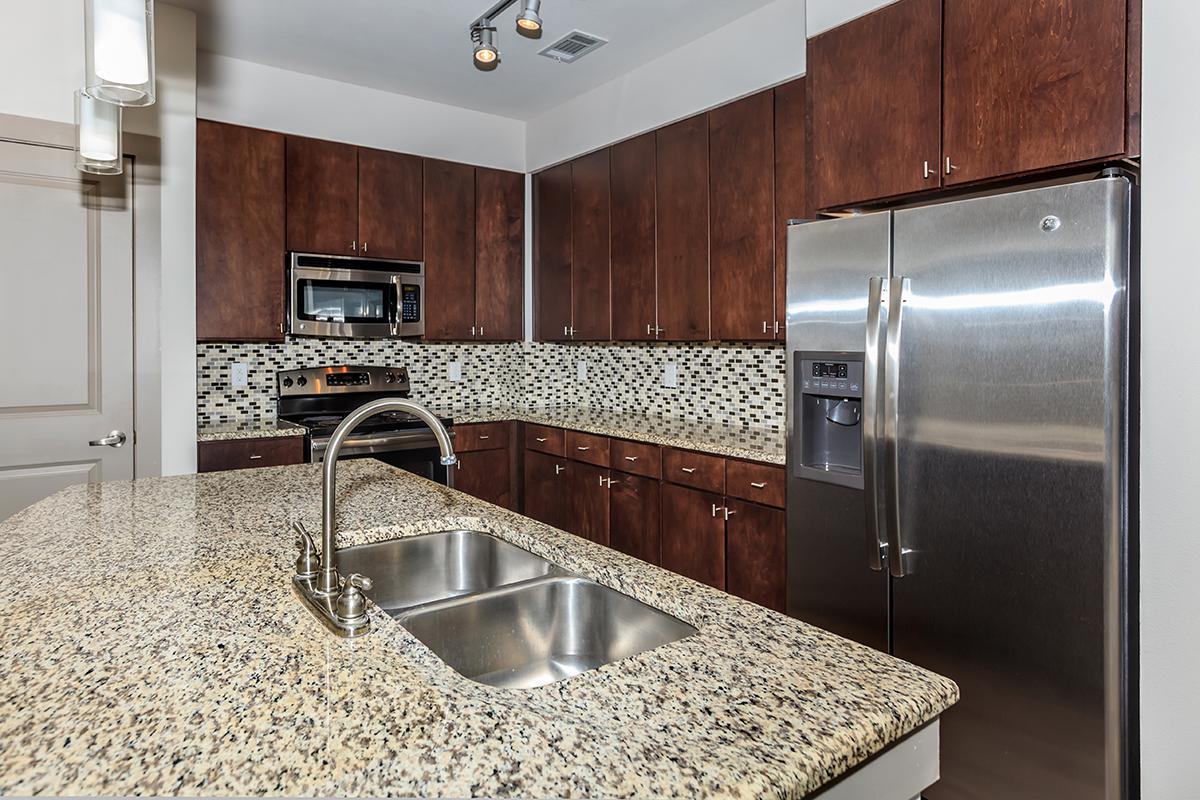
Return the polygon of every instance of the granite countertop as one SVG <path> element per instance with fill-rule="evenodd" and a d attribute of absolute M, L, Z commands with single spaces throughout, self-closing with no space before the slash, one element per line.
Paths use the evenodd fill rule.
<path fill-rule="evenodd" d="M 545 407 L 472 406 L 445 409 L 445 413 L 451 414 L 456 424 L 509 420 L 514 420 L 582 431 L 590 433 L 775 464 L 786 464 L 785 436 L 783 432 L 775 429 L 710 422 L 706 423 L 644 414 L 567 406 Z"/>
<path fill-rule="evenodd" d="M 305 427 L 284 420 L 270 419 L 250 419 L 237 422 L 230 422 L 199 425 L 197 440 L 203 442 L 299 436 L 303 436 L 308 432 Z"/>
<path fill-rule="evenodd" d="M 343 545 L 453 528 L 482 529 L 696 625 L 698 634 L 558 683 L 531 690 L 494 689 L 462 678 L 386 615 L 372 608 L 376 630 L 360 640 L 341 640 L 327 633 L 292 593 L 289 581 L 294 549 L 286 524 L 297 518 L 319 531 L 319 465 L 303 465 L 74 486 L 0 523 L 0 593 L 7 611 L 0 644 L 0 794 L 54 794 L 618 797 L 801 797 L 943 713 L 959 696 L 954 682 L 905 662 L 370 459 L 339 464 L 339 520 Z"/>

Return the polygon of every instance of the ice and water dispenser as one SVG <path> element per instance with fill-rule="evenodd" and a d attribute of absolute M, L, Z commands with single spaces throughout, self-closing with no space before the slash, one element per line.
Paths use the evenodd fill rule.
<path fill-rule="evenodd" d="M 795 352 L 793 401 L 796 405 L 793 418 L 797 427 L 793 441 L 797 452 L 792 454 L 797 477 L 855 488 L 863 488 L 862 459 L 862 403 L 864 366 L 862 353 Z"/>

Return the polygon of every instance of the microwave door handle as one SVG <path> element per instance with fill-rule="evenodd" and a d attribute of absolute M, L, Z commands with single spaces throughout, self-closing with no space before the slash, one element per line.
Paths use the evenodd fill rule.
<path fill-rule="evenodd" d="M 390 326 L 390 334 L 392 338 L 399 338 L 401 333 L 401 329 L 403 322 L 403 276 L 394 273 L 390 278 L 393 289 L 393 296 L 394 300 L 392 304 Z"/>
<path fill-rule="evenodd" d="M 882 471 L 883 463 L 879 456 L 879 427 L 881 374 L 884 364 L 886 332 L 888 324 L 889 279 L 885 277 L 871 277 L 868 286 L 868 305 L 864 357 L 862 420 L 864 499 L 866 516 L 866 541 L 868 564 L 872 570 L 882 571 L 884 564 L 883 555 L 888 548 L 882 490 L 885 484 Z"/>
<path fill-rule="evenodd" d="M 910 279 L 901 277 L 891 279 L 889 290 L 889 316 L 887 330 L 883 394 L 883 421 L 886 527 L 889 550 L 889 571 L 894 578 L 901 578 L 912 572 L 914 551 L 906 546 L 900 506 L 899 459 L 899 406 L 898 397 L 901 375 L 901 341 L 904 304 L 910 292 Z"/>

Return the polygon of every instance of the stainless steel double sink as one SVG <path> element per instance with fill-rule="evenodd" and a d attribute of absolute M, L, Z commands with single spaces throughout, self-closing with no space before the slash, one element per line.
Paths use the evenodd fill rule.
<path fill-rule="evenodd" d="M 483 532 L 455 530 L 339 549 L 338 565 L 342 574 L 360 573 L 371 578 L 374 585 L 368 596 L 458 673 L 476 682 L 504 688 L 532 688 L 552 683 L 691 635 L 696 628 L 621 593 L 571 573 L 531 553 Z"/>

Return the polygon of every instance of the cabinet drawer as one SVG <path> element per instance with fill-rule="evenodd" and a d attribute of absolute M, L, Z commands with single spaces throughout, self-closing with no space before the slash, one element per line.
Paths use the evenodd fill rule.
<path fill-rule="evenodd" d="M 628 473 L 657 479 L 662 477 L 662 465 L 661 448 L 657 445 L 621 440 L 612 440 L 610 447 L 611 468 Z"/>
<path fill-rule="evenodd" d="M 305 463 L 304 436 L 283 437 L 203 442 L 198 443 L 198 471 L 202 473 L 227 470 Z"/>
<path fill-rule="evenodd" d="M 565 431 L 565 444 L 566 456 L 575 460 L 600 466 L 606 467 L 610 466 L 610 441 L 607 437 L 575 431 Z"/>
<path fill-rule="evenodd" d="M 726 464 L 726 495 L 779 508 L 785 507 L 785 470 L 780 467 L 765 464 L 729 459 Z"/>
<path fill-rule="evenodd" d="M 725 493 L 725 458 L 672 448 L 663 448 L 663 479 L 675 483 L 717 493 Z"/>
<path fill-rule="evenodd" d="M 525 428 L 524 443 L 526 448 L 560 456 L 564 455 L 564 430 L 546 426 L 526 424 Z"/>
<path fill-rule="evenodd" d="M 510 440 L 510 423 L 504 422 L 470 424 L 454 426 L 455 437 L 454 442 L 454 450 L 461 452 L 468 452 L 508 448 Z"/>

